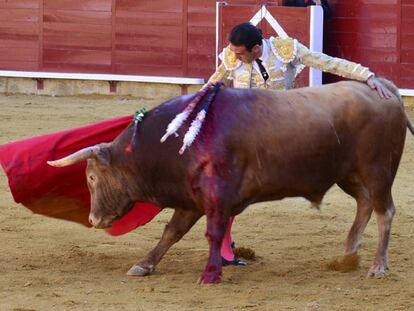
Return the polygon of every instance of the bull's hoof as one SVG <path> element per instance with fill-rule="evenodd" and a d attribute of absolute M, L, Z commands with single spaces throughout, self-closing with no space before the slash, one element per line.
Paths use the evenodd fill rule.
<path fill-rule="evenodd" d="M 377 264 L 374 264 L 370 269 L 367 275 L 367 278 L 373 278 L 371 277 L 379 278 L 383 278 L 387 275 L 387 271 L 388 269 L 386 266 Z"/>
<path fill-rule="evenodd" d="M 145 276 L 150 274 L 154 271 L 154 267 L 155 266 L 151 265 L 144 267 L 137 264 L 130 268 L 128 272 L 127 273 L 128 276 Z"/>

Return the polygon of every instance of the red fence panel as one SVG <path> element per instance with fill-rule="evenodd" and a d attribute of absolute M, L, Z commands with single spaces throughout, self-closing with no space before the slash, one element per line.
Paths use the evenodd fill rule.
<path fill-rule="evenodd" d="M 168 75 L 183 76 L 183 25 L 182 21 L 183 17 L 183 0 L 177 1 L 162 0 L 150 1 L 120 0 L 116 2 L 115 39 L 115 73 L 123 73 L 132 74 L 136 73 L 152 75 Z"/>
<path fill-rule="evenodd" d="M 398 0 L 384 1 L 372 0 L 348 1 L 332 0 L 330 3 L 333 13 L 333 19 L 327 21 L 324 41 L 326 52 L 329 54 L 356 62 L 368 67 L 374 72 L 387 78 L 393 80 L 396 84 L 400 84 L 400 52 L 399 48 L 400 32 L 399 28 L 401 7 Z M 339 78 L 330 76 L 328 80 L 333 81 Z"/>
<path fill-rule="evenodd" d="M 406 88 L 414 88 L 414 26 L 413 28 L 414 20 L 414 0 L 402 0 L 401 9 L 401 55 L 400 53 L 401 61 L 401 73 L 400 86 Z"/>
<path fill-rule="evenodd" d="M 106 73 L 111 71 L 111 0 L 43 0 L 43 15 L 42 70 L 47 71 L 80 72 Z"/>
<path fill-rule="evenodd" d="M 0 0 L 0 70 L 51 71 L 179 76 L 208 78 L 215 68 L 216 36 L 216 0 L 165 0 L 147 1 L 125 0 L 28 0 L 10 1 Z M 348 59 L 370 67 L 374 72 L 393 80 L 401 88 L 414 88 L 414 0 L 367 0 L 353 1 L 329 0 L 334 17 L 325 23 L 325 50 L 328 54 Z M 275 11 L 286 10 L 276 18 L 290 35 L 297 37 L 303 44 L 309 44 L 305 36 L 309 24 L 296 8 L 280 7 L 282 0 L 226 0 L 229 7 L 237 5 L 239 9 L 234 15 L 228 14 L 222 22 L 220 46 L 224 46 L 227 33 L 236 22 L 247 21 L 264 3 L 271 12 L 278 5 Z M 265 21 L 261 25 L 266 36 L 274 33 Z M 337 79 L 331 76 L 330 81 Z"/>
<path fill-rule="evenodd" d="M 25 0 L 23 1 L 10 1 L 0 2 L 0 68 L 7 70 L 38 70 L 39 44 L 39 10 L 40 0 Z"/>

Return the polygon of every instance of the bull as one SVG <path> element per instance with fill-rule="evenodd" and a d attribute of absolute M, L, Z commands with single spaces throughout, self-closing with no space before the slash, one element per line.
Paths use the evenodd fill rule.
<path fill-rule="evenodd" d="M 200 278 L 200 283 L 215 283 L 220 281 L 222 274 L 220 248 L 229 216 L 240 214 L 251 203 L 282 199 L 288 197 L 303 197 L 318 207 L 326 192 L 335 184 L 357 201 L 357 212 L 345 243 L 345 256 L 356 255 L 362 234 L 374 210 L 378 222 L 379 240 L 372 266 L 367 276 L 383 277 L 388 269 L 387 254 L 392 220 L 395 210 L 391 190 L 403 150 L 407 126 L 414 135 L 413 127 L 409 121 L 397 88 L 384 78 L 383 82 L 394 95 L 389 99 L 382 99 L 365 84 L 353 81 L 346 81 L 315 88 L 304 88 L 286 91 L 275 91 L 252 89 L 246 90 L 225 88 L 218 93 L 206 117 L 202 130 L 194 143 L 183 155 L 179 155 L 181 139 L 190 126 L 188 120 L 178 132 L 178 137 L 171 137 L 161 145 L 160 138 L 169 123 L 196 95 L 183 95 L 168 101 L 148 112 L 136 134 L 132 124 L 112 142 L 85 148 L 60 160 L 48 162 L 53 166 L 66 166 L 87 159 L 86 177 L 91 196 L 90 223 L 97 228 L 111 227 L 112 222 L 127 213 L 137 200 L 151 202 L 163 208 L 174 208 L 174 213 L 157 245 L 140 261 L 128 271 L 129 275 L 149 275 L 170 247 L 181 239 L 204 214 L 207 219 L 206 237 L 209 243 L 209 255 L 206 267 Z M 134 134 L 136 148 L 129 152 L 128 146 Z"/>

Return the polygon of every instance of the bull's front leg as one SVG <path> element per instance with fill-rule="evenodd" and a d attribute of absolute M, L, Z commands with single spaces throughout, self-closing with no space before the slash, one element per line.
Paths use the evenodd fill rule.
<path fill-rule="evenodd" d="M 218 210 L 220 206 L 216 206 L 211 208 L 211 210 L 206 213 L 207 219 L 207 224 L 206 237 L 209 243 L 209 256 L 208 261 L 206 267 L 199 280 L 199 284 L 205 284 L 218 283 L 221 281 L 222 271 L 222 259 L 220 251 L 222 242 L 224 237 L 226 225 L 226 221 L 224 221 L 222 214 Z"/>
<path fill-rule="evenodd" d="M 162 236 L 156 247 L 152 250 L 138 263 L 131 268 L 127 273 L 127 275 L 134 276 L 144 276 L 153 272 L 156 266 L 170 247 L 181 239 L 191 228 L 203 214 L 198 210 L 188 210 L 176 209 L 170 221 L 165 228 Z"/>
<path fill-rule="evenodd" d="M 205 184 L 203 202 L 203 207 L 206 215 L 207 221 L 206 237 L 209 243 L 209 258 L 206 267 L 199 280 L 201 284 L 219 283 L 222 275 L 222 259 L 220 251 L 226 228 L 228 217 L 224 201 L 225 197 L 221 195 L 223 188 L 215 177 L 211 177 L 208 183 Z"/>

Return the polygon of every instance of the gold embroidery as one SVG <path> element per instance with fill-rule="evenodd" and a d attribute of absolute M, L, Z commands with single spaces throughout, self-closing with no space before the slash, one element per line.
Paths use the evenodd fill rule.
<path fill-rule="evenodd" d="M 280 70 L 274 71 L 274 70 L 270 72 L 270 80 L 284 79 L 283 78 L 283 71 L 279 69 Z"/>
<path fill-rule="evenodd" d="M 240 70 L 244 70 L 239 74 L 237 74 L 234 81 L 234 86 L 237 88 L 250 88 L 251 86 L 251 80 L 252 68 L 252 64 L 243 64 L 243 68 L 239 69 Z"/>
<path fill-rule="evenodd" d="M 246 73 L 244 73 L 238 77 L 237 78 L 237 82 L 239 82 L 248 84 L 250 81 L 250 74 Z"/>
<path fill-rule="evenodd" d="M 252 75 L 252 79 L 253 83 L 257 86 L 257 85 L 264 84 L 264 80 L 263 77 L 256 72 L 255 71 Z"/>
<path fill-rule="evenodd" d="M 288 63 L 294 60 L 296 56 L 296 43 L 294 39 L 290 38 L 271 37 L 270 39 L 271 47 L 276 56 L 280 61 L 284 63 Z"/>
<path fill-rule="evenodd" d="M 215 83 L 219 81 L 223 80 L 227 71 L 226 70 L 225 66 L 222 64 L 221 64 L 216 71 L 210 78 L 208 82 L 211 83 Z"/>
<path fill-rule="evenodd" d="M 234 70 L 238 68 L 241 64 L 242 62 L 239 60 L 237 58 L 234 52 L 232 52 L 228 45 L 224 50 L 223 55 L 224 55 L 223 62 L 227 70 Z"/>
<path fill-rule="evenodd" d="M 342 59 L 334 57 L 329 56 L 320 52 L 315 52 L 311 51 L 307 48 L 301 44 L 297 44 L 299 45 L 298 52 L 301 63 L 309 67 L 317 68 L 325 72 L 329 72 L 340 76 L 356 80 L 365 81 L 373 74 L 368 68 L 364 67 L 359 64 Z"/>

